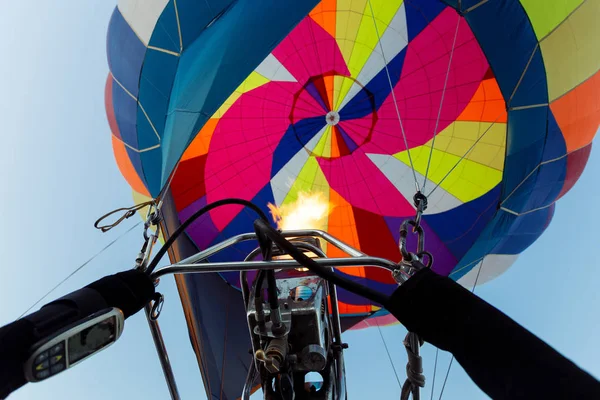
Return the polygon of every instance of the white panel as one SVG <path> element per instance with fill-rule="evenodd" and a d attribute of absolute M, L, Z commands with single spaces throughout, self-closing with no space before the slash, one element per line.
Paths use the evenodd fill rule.
<path fill-rule="evenodd" d="M 466 274 L 458 280 L 458 283 L 467 289 L 472 290 L 477 279 L 477 286 L 493 280 L 502 274 L 515 262 L 519 255 L 493 254 L 489 254 Z M 479 272 L 479 278 L 476 277 Z"/>
<path fill-rule="evenodd" d="M 372 154 L 366 154 L 370 159 L 407 200 L 408 199 L 412 206 L 412 199 L 416 191 L 415 182 L 412 169 L 401 161 L 390 155 Z M 463 204 L 460 200 L 446 191 L 442 187 L 438 187 L 428 199 L 428 206 L 423 215 L 429 215 L 444 212 L 457 207 Z M 424 180 L 423 175 L 415 171 L 418 182 L 421 186 Z M 428 179 L 427 186 L 434 187 L 436 184 Z"/>
<path fill-rule="evenodd" d="M 170 0 L 118 0 L 118 7 L 121 13 L 132 29 L 143 43 L 147 47 L 153 31 L 159 18 L 169 1 Z"/>
<path fill-rule="evenodd" d="M 308 142 L 305 148 L 301 148 L 290 160 L 270 181 L 276 205 L 281 205 L 297 178 L 300 172 L 308 160 L 309 154 L 306 148 L 307 148 L 312 151 L 326 130 L 327 126 L 325 126 Z"/>
<path fill-rule="evenodd" d="M 296 79 L 292 75 L 281 63 L 276 57 L 271 54 L 269 54 L 263 61 L 255 70 L 259 74 L 272 81 L 283 81 L 296 82 Z"/>
<path fill-rule="evenodd" d="M 381 71 L 385 69 L 385 63 L 381 51 L 381 47 L 383 47 L 383 55 L 388 63 L 406 47 L 408 43 L 408 37 L 406 21 L 405 5 L 403 3 L 383 34 L 379 43 L 378 43 L 356 79 L 360 83 L 365 86 Z M 354 83 L 344 98 L 339 107 L 340 111 L 361 89 L 361 86 Z"/>

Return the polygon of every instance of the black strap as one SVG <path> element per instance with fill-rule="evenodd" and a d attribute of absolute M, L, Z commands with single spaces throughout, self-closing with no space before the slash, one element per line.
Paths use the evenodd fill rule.
<path fill-rule="evenodd" d="M 426 341 L 443 350 L 451 352 L 474 382 L 489 396 L 494 399 L 600 399 L 600 382 L 506 315 L 449 278 L 438 275 L 429 269 L 424 268 L 396 289 L 386 307 L 409 331 L 414 332 Z"/>

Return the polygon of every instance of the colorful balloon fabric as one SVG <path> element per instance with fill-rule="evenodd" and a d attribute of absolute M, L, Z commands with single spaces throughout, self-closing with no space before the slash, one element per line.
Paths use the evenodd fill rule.
<path fill-rule="evenodd" d="M 568 0 L 545 2 L 534 0 L 393 0 L 253 1 L 121 0 L 110 23 L 107 48 L 111 73 L 106 86 L 107 111 L 117 162 L 135 193 L 154 198 L 164 187 L 172 200 L 165 210 L 175 226 L 208 203 L 230 197 L 246 198 L 267 210 L 267 204 L 285 205 L 296 201 L 300 193 L 320 193 L 332 207 L 324 227 L 330 233 L 370 255 L 399 260 L 398 239 L 400 222 L 415 215 L 413 196 L 418 189 L 428 196 L 429 204 L 422 221 L 427 249 L 435 255 L 434 270 L 471 287 L 501 274 L 545 230 L 553 216 L 556 201 L 572 187 L 584 169 L 600 119 L 600 27 L 600 0 Z M 190 227 L 186 234 L 199 250 L 232 235 L 250 230 L 253 216 L 236 206 L 215 211 Z M 342 312 L 351 326 L 380 309 L 343 289 L 340 294 Z M 342 273 L 387 293 L 397 287 L 387 272 L 364 267 L 343 269 Z M 195 278 L 178 279 L 184 305 L 198 315 L 200 306 L 190 306 Z M 218 255 L 214 260 L 240 259 L 237 250 Z M 221 277 L 235 287 L 240 284 L 236 273 Z M 344 256 L 328 245 L 328 257 Z M 393 320 L 380 311 L 381 324 Z M 354 327 L 374 325 L 371 318 Z"/>

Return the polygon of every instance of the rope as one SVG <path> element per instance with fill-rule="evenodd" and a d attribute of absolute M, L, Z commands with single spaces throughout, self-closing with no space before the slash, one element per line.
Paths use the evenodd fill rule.
<path fill-rule="evenodd" d="M 154 200 L 150 200 L 130 207 L 124 208 L 119 208 L 112 211 L 106 214 L 101 217 L 94 223 L 94 227 L 102 231 L 103 233 L 108 231 L 115 227 L 125 220 L 136 214 L 136 212 L 142 209 L 147 206 L 154 204 Z M 121 217 L 111 224 L 105 225 L 100 226 L 99 224 L 105 219 L 114 214 L 118 213 L 124 211 L 123 215 Z"/>
<path fill-rule="evenodd" d="M 87 265 L 104 252 L 128 233 L 140 225 L 142 223 L 141 221 L 131 227 L 126 231 L 105 246 L 99 251 L 78 267 L 45 294 L 26 310 L 17 318 L 19 319 L 25 315 L 38 304 L 55 290 Z"/>
<path fill-rule="evenodd" d="M 380 49 L 385 68 L 386 73 L 390 87 L 391 94 L 397 115 L 401 131 L 412 171 L 415 183 L 416 191 L 419 192 L 420 190 L 411 154 L 407 139 L 398 106 L 390 73 L 388 68 L 388 64 L 384 52 L 383 47 L 381 43 L 381 39 L 378 28 L 375 18 L 372 5 L 370 0 L 368 0 L 369 5 L 375 29 L 377 36 Z"/>
<path fill-rule="evenodd" d="M 451 368 L 454 358 L 454 356 L 452 356 L 448 367 L 444 381 L 442 387 L 439 398 L 439 400 L 441 400 L 443 395 L 444 391 Z"/>
<path fill-rule="evenodd" d="M 389 361 L 391 365 L 396 379 L 400 388 L 402 387 L 402 385 L 399 377 L 389 350 L 381 329 L 376 317 L 375 316 L 374 320 L 378 328 L 385 349 L 388 356 Z"/>
<path fill-rule="evenodd" d="M 432 386 L 430 400 L 433 400 L 433 396 L 434 392 L 436 375 L 437 367 L 438 360 L 439 348 L 436 348 L 435 360 L 434 365 L 434 369 L 432 382 Z"/>
<path fill-rule="evenodd" d="M 428 160 L 426 170 L 423 186 L 423 192 L 424 192 L 426 184 L 432 156 L 435 141 L 437 134 L 442 109 L 450 71 L 454 52 L 461 18 L 458 14 L 458 18 L 449 60 L 443 89 L 440 102 L 440 106 L 438 112 L 436 123 L 434 130 L 433 137 Z"/>
<path fill-rule="evenodd" d="M 425 376 L 423 375 L 422 358 L 419 354 L 420 347 L 423 343 L 423 341 L 416 333 L 408 332 L 404 342 L 408 357 L 408 362 L 406 368 L 407 379 L 402 387 L 401 396 L 401 400 L 408 400 L 411 393 L 414 400 L 420 400 L 420 388 L 425 386 Z"/>
<path fill-rule="evenodd" d="M 467 150 L 453 166 L 436 185 L 426 197 L 430 197 L 435 191 L 445 180 L 454 170 L 466 157 L 474 148 L 479 142 L 491 129 L 504 113 L 502 110 L 499 115 L 495 119 L 489 127 L 484 131 L 482 135 L 477 138 L 477 139 Z"/>

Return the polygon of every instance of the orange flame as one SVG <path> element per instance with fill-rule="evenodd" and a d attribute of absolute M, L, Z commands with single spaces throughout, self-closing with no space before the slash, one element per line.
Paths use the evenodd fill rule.
<path fill-rule="evenodd" d="M 299 192 L 295 202 L 286 204 L 279 207 L 273 204 L 269 203 L 267 205 L 279 229 L 284 230 L 317 229 L 324 229 L 330 210 L 330 203 L 324 198 L 323 194 L 318 192 L 312 193 Z"/>

